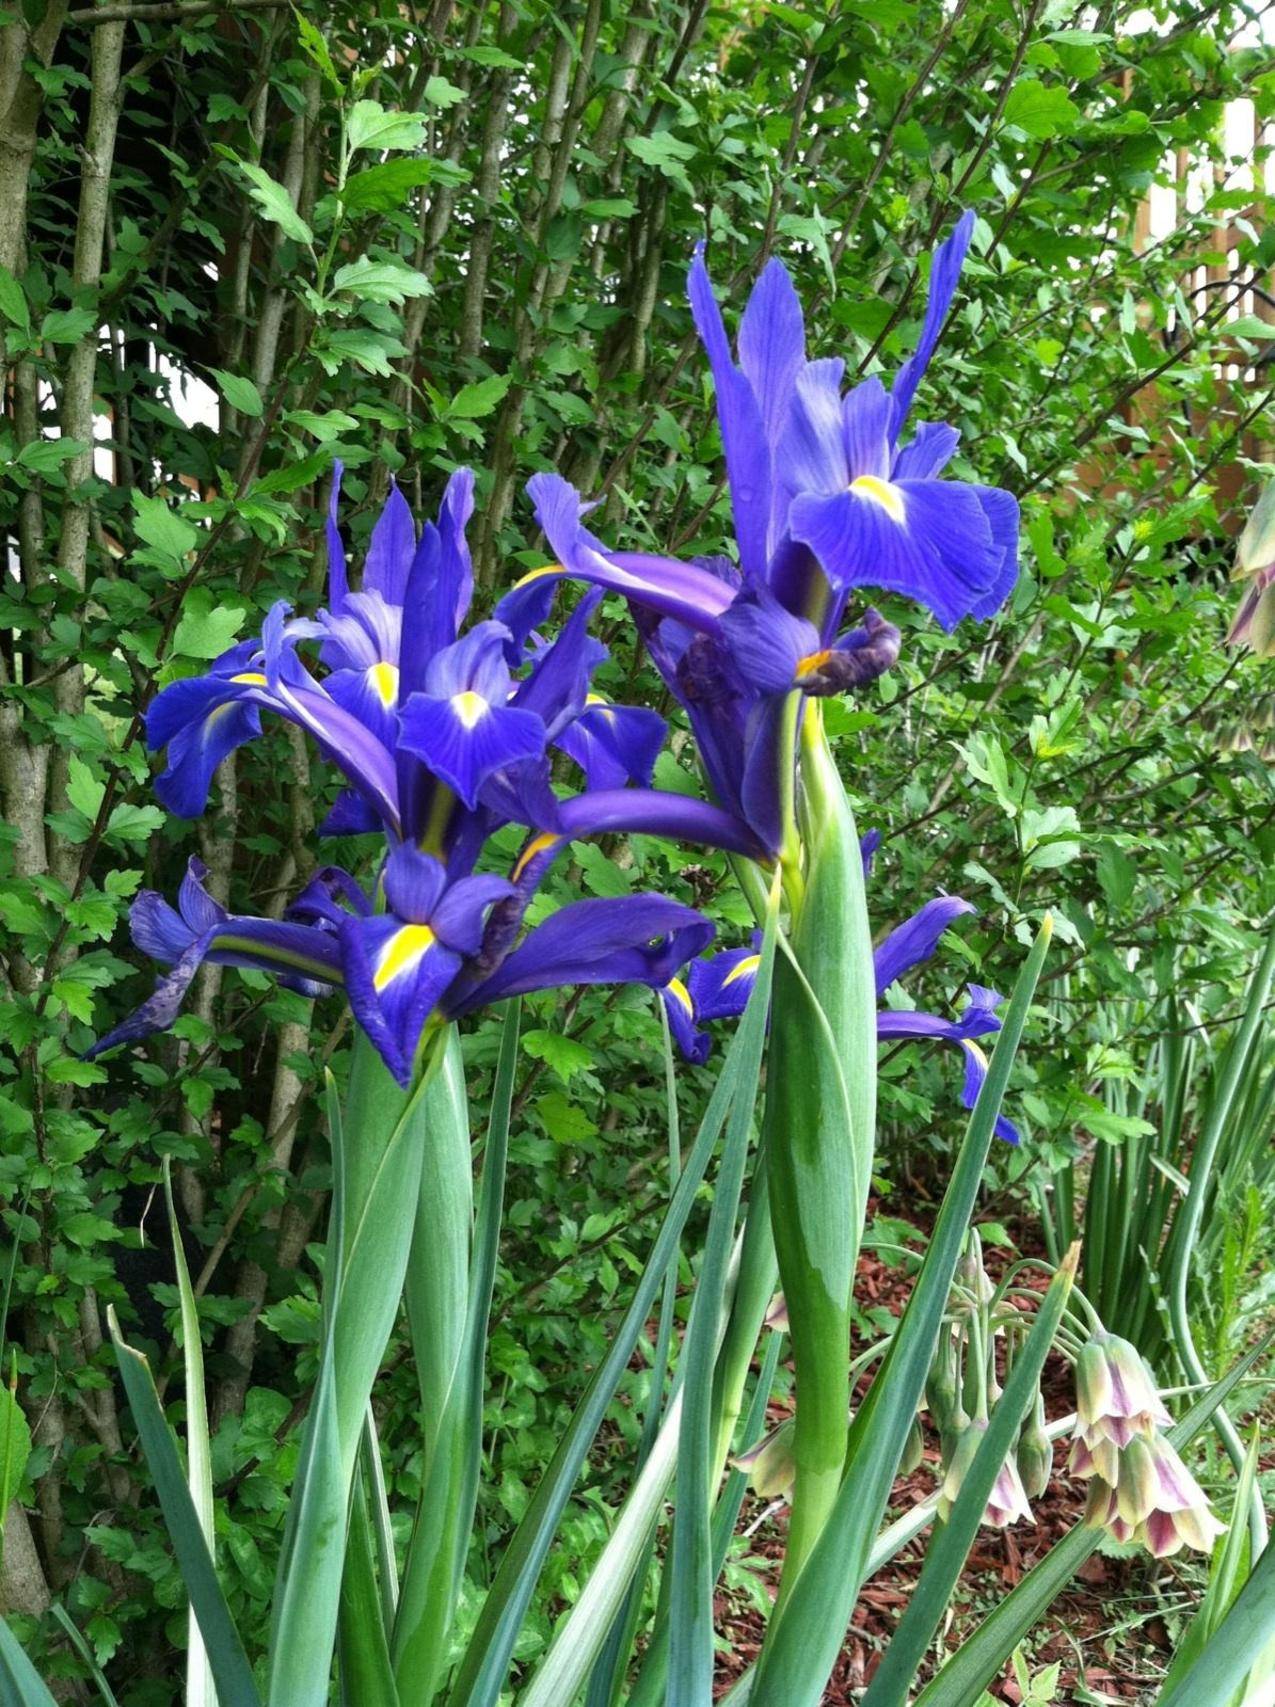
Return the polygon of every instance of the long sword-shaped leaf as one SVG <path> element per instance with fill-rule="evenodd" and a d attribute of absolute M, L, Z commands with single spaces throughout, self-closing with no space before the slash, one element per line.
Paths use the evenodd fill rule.
<path fill-rule="evenodd" d="M 460 1527 L 468 1538 L 469 1519 L 463 1510 L 465 1436 L 477 1426 L 469 1416 L 465 1356 L 473 1224 L 471 1125 L 458 1041 L 453 1040 L 445 1066 L 428 1093 L 426 1112 L 428 1135 L 406 1283 L 408 1321 L 419 1386 L 424 1465 L 420 1496 L 404 1570 L 392 1647 L 400 1694 L 423 1707 L 433 1700 L 447 1657 L 447 1640 L 458 1586 L 454 1564 Z"/>
<path fill-rule="evenodd" d="M 7 1623 L 0 1617 L 0 1707 L 58 1707 L 55 1699 L 40 1678 Z"/>
<path fill-rule="evenodd" d="M 861 1707 L 902 1707 L 934 1634 L 948 1606 L 1002 1464 L 1014 1449 L 1018 1431 L 1063 1314 L 1074 1279 L 1080 1250 L 1077 1244 L 1053 1279 L 1009 1376 L 947 1521 L 941 1525 L 926 1553 L 924 1566 Z"/>
<path fill-rule="evenodd" d="M 186 1426 L 187 1472 L 191 1495 L 209 1552 L 216 1559 L 211 1461 L 208 1432 L 203 1357 L 198 1312 L 176 1215 L 169 1159 L 164 1157 L 163 1179 L 180 1303 L 187 1422 Z M 189 1621 L 187 1665 L 187 1687 L 185 1707 L 216 1707 L 216 1690 L 197 1622 L 192 1615 Z"/>
<path fill-rule="evenodd" d="M 648 1551 L 677 1457 L 683 1396 L 680 1388 L 674 1395 L 651 1451 L 621 1510 L 611 1536 L 577 1600 L 556 1631 L 549 1652 L 518 1702 L 518 1707 L 563 1707 L 574 1699 L 613 1619 L 627 1614 L 626 1586 L 633 1577 L 642 1582 L 649 1559 Z M 747 1478 L 738 1471 L 732 1473 L 712 1515 L 713 1581 L 721 1574 Z M 668 1620 L 663 1621 L 653 1638 L 629 1707 L 663 1698 L 668 1661 Z M 760 1433 L 781 1347 L 782 1335 L 772 1335 L 749 1410 L 746 1439 Z M 617 1693 L 623 1681 L 622 1671 L 616 1683 Z"/>
<path fill-rule="evenodd" d="M 590 1445 L 628 1363 L 680 1238 L 740 1080 L 756 1074 L 762 1040 L 739 1030 L 734 1037 L 645 1268 L 607 1354 L 596 1371 L 531 1502 L 508 1547 L 478 1619 L 448 1699 L 449 1707 L 495 1707 L 505 1680 L 512 1652 L 552 1539 Z"/>
<path fill-rule="evenodd" d="M 647 1581 L 654 1561 L 658 1524 L 652 1520 L 621 1609 L 612 1620 L 612 1627 L 590 1678 L 584 1707 L 617 1707 L 641 1617 Z M 667 1267 L 661 1300 L 642 1431 L 633 1474 L 639 1476 L 653 1450 L 665 1408 L 665 1385 L 676 1315 L 678 1264 L 674 1260 Z M 677 1098 L 677 1068 L 667 1014 L 662 1002 L 657 999 L 663 1046 L 667 1138 L 670 1193 L 675 1186 L 681 1164 L 680 1121 Z"/>
<path fill-rule="evenodd" d="M 446 1040 L 440 1037 L 424 1075 L 409 1094 L 399 1089 L 365 1035 L 356 1040 L 344 1112 L 331 1121 L 335 1186 L 324 1273 L 324 1316 L 317 1386 L 306 1425 L 276 1585 L 271 1648 L 271 1707 L 326 1707 L 337 1629 L 349 1507 L 369 1398 L 399 1306 L 413 1229 L 424 1149 L 427 1143 L 426 1093 L 443 1059 Z"/>
<path fill-rule="evenodd" d="M 1187 1672 L 1159 1698 L 1158 1707 L 1196 1707 L 1205 1701 L 1223 1703 L 1244 1685 L 1249 1672 L 1270 1644 L 1275 1626 L 1275 1547 L 1266 1548 L 1219 1628 Z"/>
<path fill-rule="evenodd" d="M 108 1310 L 108 1322 L 123 1382 L 181 1573 L 201 1632 L 222 1707 L 262 1707 L 241 1641 L 225 1602 L 171 1431 L 165 1419 L 146 1358 L 124 1342 L 113 1310 Z"/>
<path fill-rule="evenodd" d="M 818 1707 L 860 1589 L 934 1349 L 954 1271 L 976 1198 L 1001 1103 L 1051 934 L 1046 921 L 1020 973 L 936 1223 L 926 1258 L 884 1361 L 851 1429 L 846 1471 L 830 1517 L 785 1607 L 771 1620 L 751 1694 L 752 1707 Z"/>
<path fill-rule="evenodd" d="M 711 1521 L 715 1495 L 713 1380 L 727 1272 L 754 1117 L 762 1046 L 768 1017 L 775 948 L 775 911 L 772 903 L 755 984 L 740 1030 L 745 1054 L 755 1063 L 752 1075 L 742 1075 L 735 1092 L 714 1193 L 714 1201 L 683 1352 L 684 1396 L 678 1451 L 675 1510 L 670 1561 L 671 1583 L 668 1700 L 670 1707 L 711 1701 L 713 1661 L 713 1571 Z"/>
<path fill-rule="evenodd" d="M 1102 1533 L 1079 1523 L 1046 1554 L 949 1659 L 918 1697 L 914 1707 L 974 1707 L 1017 1647 L 1101 1541 Z M 1272 1342 L 1269 1335 L 1192 1405 L 1167 1436 L 1179 1450 L 1193 1438 Z"/>
<path fill-rule="evenodd" d="M 361 1469 L 355 1483 L 340 1591 L 338 1658 L 342 1707 L 398 1707 L 399 1699 L 389 1655 L 389 1637 L 377 1574 L 375 1539 L 365 1475 Z"/>
<path fill-rule="evenodd" d="M 1194 1664 L 1232 1605 L 1248 1574 L 1250 1562 L 1249 1531 L 1245 1521 L 1238 1521 L 1246 1511 L 1255 1484 L 1260 1446 L 1260 1430 L 1254 1427 L 1243 1469 L 1232 1502 L 1232 1519 L 1224 1538 L 1212 1556 L 1207 1588 L 1181 1640 L 1177 1642 L 1171 1663 L 1162 1684 L 1162 1691 L 1169 1691 Z M 1244 1703 L 1232 1703 L 1229 1707 L 1244 1707 Z"/>
<path fill-rule="evenodd" d="M 97 1662 L 96 1655 L 64 1607 L 56 1601 L 51 1608 L 52 1613 L 65 1632 L 87 1670 L 101 1697 L 102 1707 L 118 1707 L 118 1701 Z M 4 1700 L 3 1686 L 0 1686 L 0 1703 Z"/>

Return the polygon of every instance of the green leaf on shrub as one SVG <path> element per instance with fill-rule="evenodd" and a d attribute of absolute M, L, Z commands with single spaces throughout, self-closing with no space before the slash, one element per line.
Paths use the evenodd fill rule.
<path fill-rule="evenodd" d="M 228 403 L 239 413 L 254 419 L 263 415 L 264 407 L 259 391 L 253 382 L 245 377 L 236 375 L 217 368 L 210 368 L 211 372 Z"/>
<path fill-rule="evenodd" d="M 483 417 L 491 413 L 502 400 L 510 385 L 510 376 L 506 374 L 494 374 L 481 381 L 464 386 L 453 399 L 446 412 L 449 418 L 471 420 Z"/>
<path fill-rule="evenodd" d="M 388 110 L 373 100 L 359 100 L 350 110 L 347 121 L 347 139 L 350 149 L 401 150 L 419 148 L 425 139 L 426 119 L 420 115 Z"/>
<path fill-rule="evenodd" d="M 181 656 L 203 660 L 215 659 L 232 645 L 244 624 L 246 609 L 241 605 L 229 605 L 216 602 L 206 589 L 195 587 L 188 596 L 172 642 L 174 652 Z"/>
<path fill-rule="evenodd" d="M 595 1059 L 592 1050 L 577 1040 L 551 1030 L 531 1030 L 523 1034 L 522 1043 L 527 1053 L 544 1062 L 567 1083 L 578 1073 L 593 1067 Z"/>

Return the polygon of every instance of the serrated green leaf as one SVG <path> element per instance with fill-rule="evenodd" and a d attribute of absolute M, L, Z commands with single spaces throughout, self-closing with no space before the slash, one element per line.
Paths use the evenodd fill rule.
<path fill-rule="evenodd" d="M 265 218 L 279 227 L 285 236 L 306 245 L 313 244 L 313 234 L 309 226 L 296 210 L 286 188 L 261 167 L 252 162 L 238 161 L 238 168 L 247 181 L 248 193 Z"/>
<path fill-rule="evenodd" d="M 243 626 L 247 611 L 243 605 L 217 603 L 207 590 L 196 587 L 187 597 L 181 617 L 173 636 L 172 649 L 179 656 L 208 661 L 217 658 L 233 644 Z"/>
<path fill-rule="evenodd" d="M 264 404 L 256 386 L 250 379 L 216 368 L 210 368 L 211 372 L 228 403 L 239 413 L 253 419 L 260 418 L 264 411 Z"/>
<path fill-rule="evenodd" d="M 350 149 L 395 150 L 413 149 L 423 145 L 426 132 L 426 119 L 420 115 L 386 109 L 380 103 L 370 100 L 359 100 L 350 110 L 347 121 L 347 139 Z"/>
<path fill-rule="evenodd" d="M 493 374 L 485 379 L 465 386 L 456 394 L 446 411 L 448 418 L 469 420 L 478 419 L 490 414 L 502 400 L 510 385 L 510 376 L 506 374 Z"/>

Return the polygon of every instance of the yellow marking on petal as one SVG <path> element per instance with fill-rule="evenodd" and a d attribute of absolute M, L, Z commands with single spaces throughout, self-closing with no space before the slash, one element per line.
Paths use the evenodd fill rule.
<path fill-rule="evenodd" d="M 693 1016 L 693 1004 L 688 990 L 682 980 L 675 977 L 670 980 L 666 986 L 667 991 L 679 1002 L 689 1016 Z"/>
<path fill-rule="evenodd" d="M 760 953 L 745 957 L 724 979 L 722 989 L 726 988 L 743 977 L 755 974 L 760 964 Z"/>
<path fill-rule="evenodd" d="M 267 678 L 264 673 L 256 672 L 247 672 L 237 674 L 230 678 L 232 683 L 267 687 Z"/>
<path fill-rule="evenodd" d="M 989 1068 L 988 1058 L 982 1048 L 975 1042 L 968 1040 L 962 1040 L 962 1045 L 969 1055 L 986 1075 Z"/>
<path fill-rule="evenodd" d="M 451 697 L 451 704 L 466 731 L 472 730 L 480 720 L 490 709 L 489 702 L 474 690 L 465 690 Z"/>
<path fill-rule="evenodd" d="M 203 734 L 205 740 L 213 729 L 239 702 L 235 701 L 228 701 L 214 708 L 204 719 Z"/>
<path fill-rule="evenodd" d="M 614 722 L 616 717 L 614 708 L 605 696 L 594 692 L 589 692 L 586 696 L 585 709 L 602 709 L 608 720 Z"/>
<path fill-rule="evenodd" d="M 798 662 L 796 669 L 796 680 L 801 681 L 820 670 L 832 656 L 832 648 L 823 648 L 801 658 Z"/>
<path fill-rule="evenodd" d="M 892 520 L 901 525 L 905 519 L 903 496 L 897 487 L 891 483 L 873 476 L 864 475 L 851 482 L 850 491 L 858 496 L 866 498 L 885 510 Z"/>
<path fill-rule="evenodd" d="M 525 586 L 529 585 L 546 576 L 566 574 L 562 564 L 553 563 L 534 569 L 520 577 L 514 584 L 513 590 L 517 590 Z"/>
<path fill-rule="evenodd" d="M 512 875 L 515 881 L 520 878 L 530 863 L 540 854 L 546 851 L 560 839 L 554 832 L 545 832 L 536 836 L 524 847 L 513 868 Z"/>
<path fill-rule="evenodd" d="M 398 694 L 399 672 L 396 666 L 385 662 L 378 662 L 369 668 L 367 673 L 373 689 L 386 710 L 395 704 Z"/>
<path fill-rule="evenodd" d="M 410 924 L 401 927 L 388 941 L 378 964 L 373 981 L 374 988 L 378 993 L 396 978 L 413 969 L 434 943 L 436 935 L 428 925 Z"/>

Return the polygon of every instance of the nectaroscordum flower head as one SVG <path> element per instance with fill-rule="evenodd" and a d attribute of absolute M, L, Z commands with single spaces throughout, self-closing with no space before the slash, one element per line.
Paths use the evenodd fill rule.
<path fill-rule="evenodd" d="M 1135 1435 L 1120 1453 L 1115 1486 L 1096 1476 L 1091 1485 L 1085 1521 L 1092 1527 L 1104 1527 L 1117 1541 L 1139 1543 L 1157 1558 L 1167 1557 L 1186 1547 L 1207 1553 L 1224 1527 L 1210 1511 L 1208 1500 L 1170 1442 L 1157 1433 L 1149 1438 Z"/>
<path fill-rule="evenodd" d="M 1001 1465 L 983 1514 L 983 1523 L 1003 1529 L 1021 1518 L 1031 1520 L 1032 1514 L 1014 1456 L 1010 1454 Z M 987 1418 L 975 1418 L 957 1437 L 949 1457 L 937 1504 L 937 1513 L 941 1521 L 947 1521 L 988 1427 Z"/>

